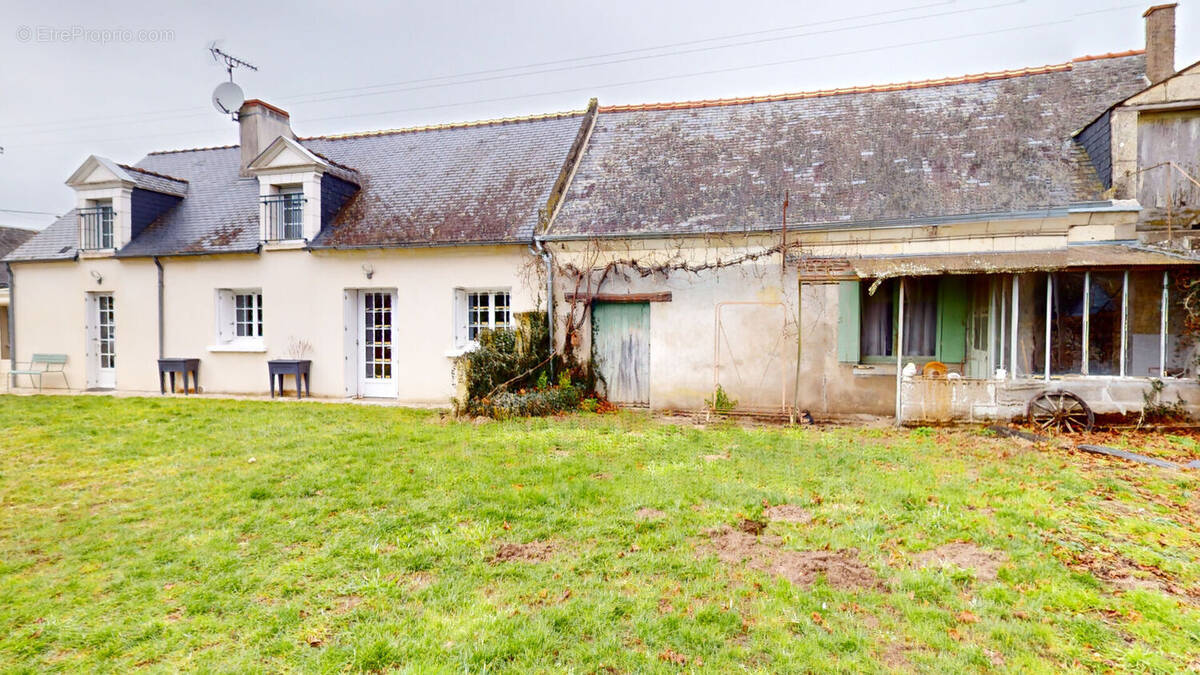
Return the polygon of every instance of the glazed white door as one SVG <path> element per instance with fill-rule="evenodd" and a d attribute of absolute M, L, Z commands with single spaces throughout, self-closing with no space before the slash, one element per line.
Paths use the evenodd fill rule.
<path fill-rule="evenodd" d="M 92 375 L 91 387 L 105 389 L 115 388 L 116 381 L 115 374 L 115 308 L 113 295 L 105 293 L 89 293 L 89 356 L 91 360 L 89 369 Z"/>
<path fill-rule="evenodd" d="M 986 379 L 991 375 L 989 343 L 990 333 L 990 304 L 991 288 L 988 282 L 980 277 L 970 278 L 973 288 L 968 327 L 966 377 L 977 379 Z"/>
<path fill-rule="evenodd" d="M 397 396 L 397 383 L 395 377 L 395 352 L 394 348 L 395 328 L 395 292 L 390 290 L 359 290 L 358 295 L 358 357 L 359 395 L 363 397 L 388 397 L 393 398 Z"/>

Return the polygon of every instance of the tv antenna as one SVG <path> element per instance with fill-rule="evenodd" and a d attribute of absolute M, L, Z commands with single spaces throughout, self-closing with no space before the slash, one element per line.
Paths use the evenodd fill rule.
<path fill-rule="evenodd" d="M 215 40 L 208 48 L 214 60 L 219 63 L 223 62 L 229 75 L 229 81 L 223 82 L 217 86 L 212 95 L 213 104 L 219 112 L 230 115 L 235 122 L 238 118 L 238 111 L 244 102 L 244 94 L 240 86 L 233 81 L 233 72 L 235 68 L 242 67 L 257 71 L 255 66 L 243 60 L 237 58 L 219 49 Z"/>

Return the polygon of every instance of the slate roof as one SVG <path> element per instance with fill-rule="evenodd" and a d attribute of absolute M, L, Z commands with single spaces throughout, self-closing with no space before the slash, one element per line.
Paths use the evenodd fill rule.
<path fill-rule="evenodd" d="M 530 243 L 540 208 L 545 205 L 580 132 L 585 113 L 570 112 L 524 118 L 298 139 L 304 147 L 349 173 L 362 188 L 342 209 L 335 220 L 311 245 L 315 247 L 358 247 L 427 246 L 485 243 Z M 250 252 L 259 247 L 259 186 L 256 178 L 238 176 L 241 157 L 238 145 L 151 153 L 131 168 L 137 181 L 176 181 L 161 187 L 185 188 L 185 199 L 153 223 L 117 254 L 123 256 Z M 9 257 L 13 260 L 74 258 L 78 241 L 76 218 L 73 210 Z"/>
<path fill-rule="evenodd" d="M 1 258 L 17 248 L 37 233 L 35 231 L 20 228 L 0 227 L 0 258 Z M 9 284 L 9 277 L 5 268 L 0 265 L 0 287 L 7 287 Z"/>
<path fill-rule="evenodd" d="M 784 191 L 790 190 L 789 225 L 907 220 L 984 213 L 1010 213 L 1055 207 L 1098 198 L 1102 189 L 1083 149 L 1070 136 L 1112 104 L 1145 87 L 1143 54 L 1138 51 L 1080 59 L 1052 66 L 920 82 L 741 99 L 601 107 L 587 148 L 548 237 L 632 234 L 687 234 L 779 228 Z"/>
<path fill-rule="evenodd" d="M 149 154 L 135 165 L 139 168 L 187 179 L 189 187 L 187 196 L 177 205 L 151 224 L 120 251 L 120 256 L 140 256 L 180 254 L 244 252 L 257 250 L 259 243 L 259 186 L 256 177 L 240 177 L 241 154 L 238 146 L 220 148 Z"/>
<path fill-rule="evenodd" d="M 188 181 L 161 174 L 134 166 L 124 165 L 117 165 L 130 172 L 136 187 L 170 195 L 181 196 L 186 196 L 188 187 Z"/>
<path fill-rule="evenodd" d="M 472 124 L 345 136 L 301 139 L 304 146 L 326 159 L 359 170 L 363 187 L 338 214 L 336 220 L 313 243 L 314 247 L 342 247 L 428 245 L 494 242 L 531 242 L 540 207 L 545 206 L 581 127 L 583 113 L 570 113 L 529 120 L 492 124 Z"/>

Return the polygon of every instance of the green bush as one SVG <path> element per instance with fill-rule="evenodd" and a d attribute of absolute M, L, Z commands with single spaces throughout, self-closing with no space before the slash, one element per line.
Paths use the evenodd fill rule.
<path fill-rule="evenodd" d="M 729 412 L 736 408 L 738 404 L 738 400 L 730 398 L 721 385 L 718 385 L 712 399 L 705 399 L 704 402 L 707 407 L 714 412 L 723 413 Z"/>
<path fill-rule="evenodd" d="M 479 401 L 495 392 L 504 383 L 509 382 L 505 389 L 512 391 L 534 388 L 542 373 L 547 372 L 550 364 L 538 365 L 549 358 L 547 317 L 545 312 L 526 312 L 513 314 L 513 329 L 487 330 L 479 332 L 477 348 L 456 358 L 455 368 L 465 385 L 466 402 Z"/>
<path fill-rule="evenodd" d="M 478 335 L 478 347 L 455 360 L 455 370 L 465 389 L 465 398 L 452 401 L 458 415 L 486 416 L 501 419 L 524 416 L 541 416 L 577 409 L 584 390 L 574 384 L 570 375 L 555 359 L 550 358 L 546 312 L 527 312 L 514 315 L 514 329 L 484 330 Z M 551 367 L 558 373 L 557 386 L 551 386 Z"/>
<path fill-rule="evenodd" d="M 578 409 L 582 397 L 579 389 L 572 385 L 549 387 L 550 388 L 515 392 L 502 392 L 487 400 L 481 401 L 474 407 L 474 412 L 500 420 L 509 419 L 516 417 L 545 416 Z"/>

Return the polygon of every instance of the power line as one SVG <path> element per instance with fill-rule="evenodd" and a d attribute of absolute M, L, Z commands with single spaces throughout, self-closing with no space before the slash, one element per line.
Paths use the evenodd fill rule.
<path fill-rule="evenodd" d="M 49 212 L 22 210 L 0 208 L 0 212 L 5 213 L 31 215 L 45 215 L 58 217 L 59 214 Z"/>
<path fill-rule="evenodd" d="M 692 49 L 567 66 L 464 80 L 460 78 L 521 70 L 541 66 L 571 63 L 719 41 L 748 36 L 782 32 L 803 28 L 913 11 L 932 6 L 951 4 L 953 0 L 907 8 L 895 9 L 784 27 L 720 36 L 581 57 L 576 57 L 508 67 L 380 84 L 346 88 L 282 97 L 281 102 L 310 103 L 464 85 L 498 80 L 653 59 L 667 58 L 684 55 L 855 30 L 973 12 L 1019 4 L 1026 0 L 1012 0 L 982 7 L 968 8 L 843 27 Z M 37 135 L 72 130 L 110 127 L 204 116 L 208 113 L 192 112 L 195 108 L 184 108 L 187 114 L 159 116 L 155 113 L 127 114 L 116 118 L 137 117 L 129 122 L 77 125 L 63 122 L 35 123 L 16 126 L 44 129 L 27 131 L 26 135 Z M 360 94 L 343 93 L 393 87 L 400 85 L 418 85 Z M 340 96 L 322 96 L 330 93 L 340 93 Z M 460 81 L 436 82 L 447 79 Z M 97 118 L 89 118 L 81 121 L 92 121 Z M 68 125 L 57 129 L 60 124 Z"/>
<path fill-rule="evenodd" d="M 478 83 L 538 74 L 542 74 L 654 59 L 682 56 L 692 54 L 815 36 L 882 26 L 931 18 L 936 18 L 1021 4 L 1026 0 L 1012 0 L 987 6 L 890 20 L 835 29 L 829 29 L 753 40 L 709 47 L 703 47 L 650 55 L 636 56 L 571 66 L 564 66 L 508 75 L 496 75 L 447 83 L 437 83 L 389 89 L 377 92 L 346 94 L 328 97 L 319 97 L 297 102 L 320 102 L 350 98 L 358 98 L 427 89 Z"/>
<path fill-rule="evenodd" d="M 562 94 L 591 91 L 680 79 L 771 67 L 889 50 L 1007 33 L 1070 23 L 1071 19 L 1067 18 L 989 31 L 943 37 L 811 56 L 694 72 L 640 79 L 506 96 L 401 108 L 363 113 L 306 118 L 307 122 L 360 118 L 399 113 L 425 111 L 488 103 L 502 102 Z M 197 130 L 89 140 L 94 143 L 149 138 L 206 132 L 210 129 Z M 8 147 L 25 147 L 72 144 L 80 142 L 75 140 Z M 1129 4 L 1105 10 L 1092 11 L 1087 14 L 1121 10 L 1141 5 Z"/>
<path fill-rule="evenodd" d="M 1069 20 L 1063 19 L 1002 29 L 917 41 L 790 59 L 688 73 L 565 89 L 528 94 L 493 98 L 439 105 L 414 107 L 366 113 L 310 118 L 305 121 L 322 121 L 363 117 L 474 104 L 498 102 L 524 98 L 619 87 L 671 80 L 727 73 L 799 63 L 833 57 L 849 56 L 893 49 L 993 35 L 1069 23 Z"/>
<path fill-rule="evenodd" d="M 605 58 L 720 41 L 787 31 L 797 29 L 906 12 L 941 5 L 952 4 L 957 0 L 944 0 L 939 2 L 905 8 L 895 9 L 783 27 L 685 41 L 655 46 L 623 50 L 580 57 L 575 57 L 532 63 L 524 65 L 474 71 L 452 75 L 428 77 L 381 84 L 328 90 L 309 94 L 302 94 L 297 96 L 317 95 L 424 83 L 444 79 L 453 79 L 492 74 L 509 71 Z"/>

